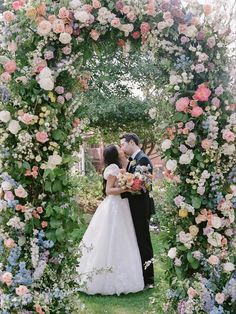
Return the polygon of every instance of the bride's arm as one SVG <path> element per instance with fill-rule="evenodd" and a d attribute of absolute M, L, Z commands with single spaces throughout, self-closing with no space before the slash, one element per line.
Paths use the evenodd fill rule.
<path fill-rule="evenodd" d="M 116 187 L 115 185 L 117 178 L 115 176 L 109 175 L 107 179 L 106 186 L 106 195 L 118 195 L 126 191 L 126 190 L 119 188 L 121 187 Z"/>

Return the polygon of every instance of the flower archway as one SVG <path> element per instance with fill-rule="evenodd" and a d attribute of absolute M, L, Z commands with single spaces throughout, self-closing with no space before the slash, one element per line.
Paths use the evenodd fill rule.
<path fill-rule="evenodd" d="M 4 34 L 4 39 L 1 45 L 0 70 L 1 93 L 0 112 L 1 137 L 0 242 L 0 297 L 3 313 L 52 313 L 60 310 L 64 313 L 70 313 L 70 295 L 77 290 L 73 283 L 73 266 L 75 262 L 71 248 L 72 244 L 79 236 L 77 211 L 71 192 L 68 171 L 73 161 L 72 152 L 79 148 L 81 141 L 81 134 L 86 126 L 86 121 L 81 121 L 76 95 L 86 90 L 91 78 L 81 71 L 82 65 L 100 51 L 112 52 L 120 48 L 125 56 L 137 49 L 151 56 L 159 65 L 166 77 L 165 89 L 173 108 L 175 125 L 168 127 L 166 137 L 162 145 L 166 160 L 167 175 L 178 182 L 180 194 L 175 198 L 176 210 L 173 214 L 170 249 L 168 253 L 169 275 L 172 280 L 172 294 L 175 306 L 180 313 L 230 313 L 236 298 L 235 260 L 236 234 L 234 219 L 236 190 L 235 185 L 235 160 L 236 106 L 227 88 L 227 73 L 225 69 L 227 61 L 226 49 L 229 30 L 215 31 L 209 24 L 200 22 L 200 16 L 210 14 L 210 6 L 202 6 L 198 15 L 184 10 L 179 0 L 109 1 L 102 0 L 84 1 L 14 1 L 6 0 L 1 26 Z"/>

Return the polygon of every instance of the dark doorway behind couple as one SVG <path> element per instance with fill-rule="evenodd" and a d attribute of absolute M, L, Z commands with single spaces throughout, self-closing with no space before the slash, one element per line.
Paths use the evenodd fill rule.
<path fill-rule="evenodd" d="M 149 193 L 151 186 L 143 185 L 141 189 L 137 188 L 137 183 L 141 182 L 139 173 L 136 182 L 133 176 L 139 170 L 149 172 L 148 178 L 154 169 L 148 157 L 140 148 L 140 141 L 138 136 L 133 133 L 128 133 L 120 136 L 120 146 L 112 144 L 107 146 L 104 150 L 104 170 L 103 174 L 105 198 L 96 211 L 85 233 L 80 245 L 81 256 L 77 270 L 78 272 L 78 283 L 85 283 L 80 289 L 88 294 L 117 295 L 137 292 L 154 285 L 154 274 L 152 261 L 153 255 L 153 250 L 149 230 L 149 223 L 151 215 L 154 211 L 154 203 Z M 119 177 L 122 171 L 127 177 L 136 183 L 136 191 L 132 190 L 132 186 L 121 187 L 119 184 Z"/>

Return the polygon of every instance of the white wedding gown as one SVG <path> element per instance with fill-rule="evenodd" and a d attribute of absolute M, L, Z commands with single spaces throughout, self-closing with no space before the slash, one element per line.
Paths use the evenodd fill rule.
<path fill-rule="evenodd" d="M 87 282 L 84 287 L 79 288 L 79 290 L 91 295 L 96 294 L 108 295 L 134 293 L 143 290 L 144 286 L 144 282 L 143 278 L 141 260 L 134 228 L 129 206 L 128 199 L 123 199 L 118 195 L 109 195 L 103 201 L 97 209 L 86 231 L 80 245 L 80 249 L 82 253 L 77 270 L 78 274 L 77 281 L 79 284 Z M 119 167 L 115 164 L 111 164 L 104 170 L 104 178 L 107 179 L 109 175 L 117 176 L 119 172 Z"/>

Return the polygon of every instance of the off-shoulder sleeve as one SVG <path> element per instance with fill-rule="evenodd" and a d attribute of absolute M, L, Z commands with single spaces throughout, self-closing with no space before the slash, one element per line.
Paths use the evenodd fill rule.
<path fill-rule="evenodd" d="M 106 168 L 104 172 L 104 176 L 103 174 L 105 180 L 107 180 L 108 176 L 111 175 L 117 177 L 119 173 L 120 169 L 119 168 L 116 164 L 111 164 L 107 167 Z"/>

